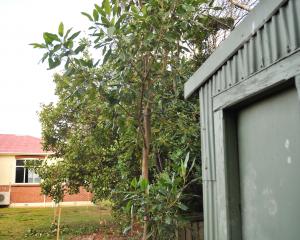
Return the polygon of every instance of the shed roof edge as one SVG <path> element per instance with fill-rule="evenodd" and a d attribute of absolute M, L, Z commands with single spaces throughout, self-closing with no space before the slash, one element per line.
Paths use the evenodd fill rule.
<path fill-rule="evenodd" d="M 184 96 L 186 99 L 192 95 L 194 91 L 195 91 L 200 87 L 231 57 L 232 57 L 239 48 L 254 35 L 259 28 L 274 15 L 274 14 L 287 0 L 264 0 L 259 2 L 257 6 L 253 9 L 240 25 L 237 26 L 228 37 L 227 39 L 222 42 L 219 46 L 211 55 L 200 67 L 189 79 L 184 86 Z"/>

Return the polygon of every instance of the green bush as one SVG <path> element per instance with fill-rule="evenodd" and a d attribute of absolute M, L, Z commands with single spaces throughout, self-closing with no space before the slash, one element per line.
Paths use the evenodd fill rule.
<path fill-rule="evenodd" d="M 126 207 L 123 209 L 130 215 L 132 220 L 137 221 L 137 224 L 141 224 L 147 221 L 148 227 L 148 238 L 151 239 L 170 240 L 175 238 L 177 228 L 184 225 L 188 220 L 182 214 L 190 209 L 185 203 L 185 201 L 192 196 L 185 193 L 185 191 L 191 184 L 200 180 L 199 178 L 190 178 L 194 164 L 194 160 L 188 168 L 189 155 L 187 155 L 186 159 L 177 166 L 172 167 L 173 171 L 167 169 L 155 176 L 154 180 L 151 184 L 146 180 L 141 177 L 138 181 L 135 177 L 131 183 L 132 191 L 128 192 L 125 197 Z M 124 231 L 125 233 L 131 230 L 134 224 L 132 223 Z"/>

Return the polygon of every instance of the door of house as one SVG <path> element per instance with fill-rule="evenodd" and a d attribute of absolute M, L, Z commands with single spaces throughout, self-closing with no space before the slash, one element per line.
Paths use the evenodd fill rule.
<path fill-rule="evenodd" d="M 239 157 L 240 181 L 240 190 L 242 233 L 242 240 L 296 240 L 300 239 L 300 103 L 295 86 L 281 92 L 247 106 L 238 111 L 237 120 L 238 153 Z"/>

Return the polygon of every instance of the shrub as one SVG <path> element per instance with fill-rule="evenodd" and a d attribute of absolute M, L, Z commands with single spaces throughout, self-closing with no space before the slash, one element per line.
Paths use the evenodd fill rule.
<path fill-rule="evenodd" d="M 167 169 L 156 175 L 153 182 L 151 184 L 146 180 L 141 177 L 138 181 L 135 177 L 131 182 L 131 186 L 132 190 L 126 194 L 125 198 L 126 204 L 125 211 L 131 216 L 132 222 L 124 231 L 125 232 L 129 231 L 133 228 L 135 224 L 140 224 L 147 221 L 148 226 L 148 239 L 157 239 L 164 240 L 175 239 L 176 230 L 180 226 L 184 225 L 187 221 L 182 214 L 189 209 L 184 202 L 192 196 L 185 193 L 186 188 L 193 183 L 200 180 L 199 178 L 190 178 L 191 173 L 194 165 L 194 160 L 190 165 L 188 169 L 189 154 L 178 166 L 172 167 L 172 171 Z"/>

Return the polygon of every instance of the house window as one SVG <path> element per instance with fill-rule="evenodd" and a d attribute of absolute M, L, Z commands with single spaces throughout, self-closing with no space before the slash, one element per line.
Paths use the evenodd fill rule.
<path fill-rule="evenodd" d="M 29 169 L 25 167 L 25 164 L 26 160 L 16 160 L 16 173 L 15 182 L 18 183 L 40 183 L 41 181 L 40 177 L 32 170 Z"/>

